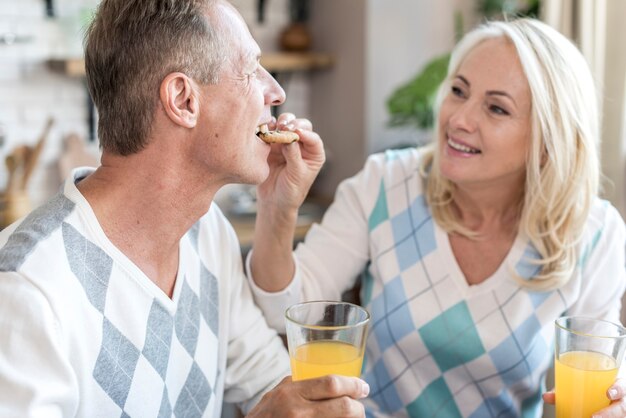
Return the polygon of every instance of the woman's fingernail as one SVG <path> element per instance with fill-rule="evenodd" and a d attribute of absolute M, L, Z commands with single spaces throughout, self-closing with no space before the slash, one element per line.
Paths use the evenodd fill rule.
<path fill-rule="evenodd" d="M 618 393 L 617 389 L 613 388 L 610 388 L 608 391 L 608 395 L 611 400 L 616 400 L 618 397 Z"/>
<path fill-rule="evenodd" d="M 363 398 L 368 396 L 370 391 L 370 389 L 369 385 L 365 382 L 363 382 L 362 385 L 362 396 Z"/>
<path fill-rule="evenodd" d="M 290 125 L 286 125 L 285 128 L 290 131 L 294 131 L 295 130 L 295 126 L 292 124 L 288 124 Z"/>

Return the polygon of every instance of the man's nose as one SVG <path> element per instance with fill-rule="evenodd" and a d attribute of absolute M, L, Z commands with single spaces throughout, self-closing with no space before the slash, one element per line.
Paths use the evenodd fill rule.
<path fill-rule="evenodd" d="M 265 71 L 266 74 L 267 86 L 265 93 L 265 103 L 274 106 L 278 106 L 284 103 L 286 99 L 286 94 L 284 90 L 273 76 L 269 72 Z"/>

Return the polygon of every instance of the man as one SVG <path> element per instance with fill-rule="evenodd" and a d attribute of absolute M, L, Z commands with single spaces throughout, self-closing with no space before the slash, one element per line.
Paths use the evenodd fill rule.
<path fill-rule="evenodd" d="M 99 169 L 76 169 L 59 195 L 1 234 L 0 273 L 0 417 L 219 417 L 223 400 L 237 402 L 250 417 L 317 416 L 363 416 L 363 409 L 356 399 L 366 396 L 368 388 L 360 379 L 337 376 L 295 383 L 283 378 L 288 372 L 288 358 L 279 338 L 267 326 L 259 310 L 253 304 L 243 271 L 235 234 L 211 199 L 219 188 L 229 182 L 260 183 L 268 176 L 270 147 L 254 135 L 258 125 L 271 122 L 270 106 L 284 102 L 284 91 L 259 64 L 260 51 L 238 12 L 224 0 L 104 0 L 87 34 L 85 46 L 88 86 L 100 114 L 99 131 L 103 153 Z M 286 146 L 314 150 L 318 166 L 323 155 L 320 138 L 310 130 L 299 129 L 302 144 Z"/>

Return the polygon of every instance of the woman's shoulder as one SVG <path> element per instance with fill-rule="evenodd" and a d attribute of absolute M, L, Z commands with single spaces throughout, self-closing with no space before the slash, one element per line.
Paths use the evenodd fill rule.
<path fill-rule="evenodd" d="M 599 198 L 596 198 L 592 204 L 587 222 L 588 226 L 599 228 L 604 227 L 624 227 L 624 222 L 618 210 L 607 200 Z"/>
<path fill-rule="evenodd" d="M 393 149 L 385 150 L 385 151 L 373 154 L 368 157 L 363 170 L 370 175 L 377 174 L 394 181 L 411 177 L 419 173 L 423 161 L 427 152 L 426 148 L 409 147 L 411 148 Z"/>
<path fill-rule="evenodd" d="M 618 210 L 607 200 L 596 198 L 592 204 L 585 226 L 585 239 L 596 242 L 603 237 L 619 237 L 622 241 L 626 235 L 626 227 L 622 218 Z"/>

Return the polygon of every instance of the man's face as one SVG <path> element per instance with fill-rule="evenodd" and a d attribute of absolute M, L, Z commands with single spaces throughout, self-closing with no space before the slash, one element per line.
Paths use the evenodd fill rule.
<path fill-rule="evenodd" d="M 217 180 L 224 183 L 244 183 L 257 184 L 265 180 L 270 171 L 267 162 L 270 147 L 256 136 L 257 127 L 261 124 L 269 122 L 271 117 L 270 106 L 282 104 L 285 99 L 285 92 L 271 75 L 261 66 L 259 61 L 261 52 L 240 15 L 233 7 L 226 3 L 219 3 L 214 11 L 220 30 L 226 30 L 228 43 L 227 50 L 231 58 L 223 67 L 218 85 L 200 86 L 201 107 L 194 152 L 194 158 L 200 158 Z"/>

